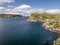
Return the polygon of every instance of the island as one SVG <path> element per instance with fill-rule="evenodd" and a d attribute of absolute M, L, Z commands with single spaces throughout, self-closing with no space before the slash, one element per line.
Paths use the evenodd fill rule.
<path fill-rule="evenodd" d="M 44 24 L 42 26 L 46 29 L 56 34 L 58 38 L 56 39 L 58 40 L 55 40 L 53 45 L 60 45 L 59 41 L 60 43 L 60 14 L 54 14 L 42 13 L 32 13 L 30 17 L 29 15 L 29 19 L 26 21 L 33 22 L 42 22 Z"/>

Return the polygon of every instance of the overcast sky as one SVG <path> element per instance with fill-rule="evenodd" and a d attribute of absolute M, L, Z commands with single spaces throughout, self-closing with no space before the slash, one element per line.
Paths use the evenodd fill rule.
<path fill-rule="evenodd" d="M 0 0 L 0 14 L 17 14 L 24 15 L 28 15 L 35 12 L 40 13 L 45 13 L 43 12 L 54 14 L 59 14 L 60 12 L 60 0 Z"/>

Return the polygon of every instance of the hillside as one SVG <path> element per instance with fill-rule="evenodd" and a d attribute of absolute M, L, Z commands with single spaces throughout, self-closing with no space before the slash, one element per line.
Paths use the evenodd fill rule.
<path fill-rule="evenodd" d="M 28 21 L 33 22 L 44 22 L 43 25 L 43 27 L 51 31 L 56 34 L 59 38 L 56 39 L 58 40 L 55 40 L 53 45 L 60 45 L 60 14 L 50 14 L 44 13 L 40 14 L 36 13 L 32 13 L 28 20 Z"/>
<path fill-rule="evenodd" d="M 44 13 L 40 14 L 36 13 L 32 13 L 30 17 L 29 16 L 29 21 L 34 20 L 38 21 L 38 22 L 42 21 L 46 21 L 46 19 L 51 19 L 60 20 L 60 14 L 50 14 Z"/>
<path fill-rule="evenodd" d="M 11 18 L 22 17 L 22 15 L 18 15 L 8 14 L 0 14 L 0 18 Z"/>

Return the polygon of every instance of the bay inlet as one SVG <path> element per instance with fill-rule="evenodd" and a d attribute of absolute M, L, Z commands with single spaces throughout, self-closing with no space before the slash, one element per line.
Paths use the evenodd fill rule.
<path fill-rule="evenodd" d="M 26 18 L 20 17 L 22 18 L 0 18 L 0 45 L 52 45 L 53 41 L 57 38 L 55 34 L 52 32 L 48 30 L 46 30 L 43 26 L 42 28 L 42 23 L 38 22 L 31 22 L 25 21 L 28 19 Z"/>

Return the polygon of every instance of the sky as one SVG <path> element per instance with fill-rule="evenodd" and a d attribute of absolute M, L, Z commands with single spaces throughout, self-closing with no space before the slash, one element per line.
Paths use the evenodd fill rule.
<path fill-rule="evenodd" d="M 17 14 L 26 16 L 31 14 L 32 13 L 36 13 L 34 12 L 41 13 L 45 13 L 43 12 L 54 14 L 60 14 L 60 0 L 0 0 L 0 14 Z"/>

